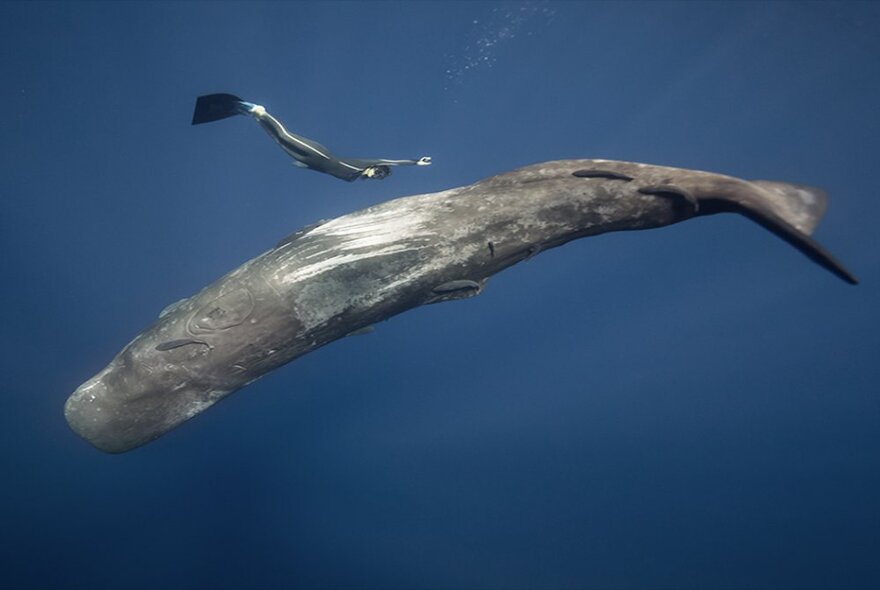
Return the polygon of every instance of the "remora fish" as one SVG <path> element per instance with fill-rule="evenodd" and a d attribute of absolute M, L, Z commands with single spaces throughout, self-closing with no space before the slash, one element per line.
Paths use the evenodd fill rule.
<path fill-rule="evenodd" d="M 169 307 L 154 324 L 138 335 L 103 370 L 78 388 L 68 399 L 64 411 L 72 430 L 101 450 L 113 453 L 128 451 L 158 437 L 271 370 L 332 341 L 419 305 L 479 294 L 486 278 L 539 252 L 578 238 L 609 232 L 660 227 L 701 215 L 736 211 L 761 224 L 849 283 L 857 280 L 810 237 L 825 208 L 825 196 L 819 189 L 768 181 L 747 181 L 713 173 L 607 160 L 570 160 L 535 164 L 462 187 L 431 194 L 399 198 L 301 230 L 189 298 Z"/>

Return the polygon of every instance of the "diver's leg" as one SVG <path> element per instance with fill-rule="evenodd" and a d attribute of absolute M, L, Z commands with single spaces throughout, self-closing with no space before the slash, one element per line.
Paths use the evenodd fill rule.
<path fill-rule="evenodd" d="M 280 121 L 267 112 L 264 106 L 245 101 L 233 95 L 210 95 L 199 98 L 199 103 L 202 107 L 201 113 L 197 104 L 197 118 L 194 114 L 194 124 L 215 120 L 239 114 L 252 116 L 270 137 L 290 156 L 295 160 L 296 165 L 321 171 L 346 180 L 354 180 L 363 172 L 362 168 L 342 160 L 335 156 L 324 146 L 317 142 L 289 132 Z"/>
<path fill-rule="evenodd" d="M 335 161 L 339 160 L 326 147 L 314 141 L 292 133 L 287 130 L 280 121 L 267 112 L 263 106 L 250 103 L 242 102 L 242 107 L 246 113 L 254 117 L 259 124 L 282 149 L 301 164 L 307 167 L 314 167 L 316 163 L 324 161 Z"/>
<path fill-rule="evenodd" d="M 245 101 L 240 101 L 239 104 L 242 114 L 249 114 L 253 116 L 258 119 L 263 115 L 267 114 L 265 107 L 252 103 Z"/>
<path fill-rule="evenodd" d="M 271 138 L 286 152 L 297 161 L 305 164 L 308 157 L 313 155 L 311 147 L 307 144 L 286 130 L 282 123 L 267 112 L 263 106 L 250 103 L 244 103 L 243 108 L 247 109 L 247 113 L 255 118 L 258 123 Z"/>

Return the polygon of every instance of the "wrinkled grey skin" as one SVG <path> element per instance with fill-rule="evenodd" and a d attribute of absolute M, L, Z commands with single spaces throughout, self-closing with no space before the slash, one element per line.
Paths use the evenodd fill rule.
<path fill-rule="evenodd" d="M 808 237 L 824 211 L 824 195 L 816 189 L 768 182 L 750 182 L 710 173 L 606 160 L 569 160 L 537 164 L 444 192 L 396 199 L 297 232 L 188 299 L 169 306 L 152 326 L 140 333 L 105 368 L 70 395 L 64 410 L 72 430 L 101 450 L 113 453 L 125 452 L 153 440 L 271 370 L 332 341 L 420 305 L 476 295 L 482 290 L 486 278 L 539 252 L 582 237 L 615 231 L 660 227 L 703 214 L 737 210 L 762 224 L 850 283 L 856 280 Z"/>

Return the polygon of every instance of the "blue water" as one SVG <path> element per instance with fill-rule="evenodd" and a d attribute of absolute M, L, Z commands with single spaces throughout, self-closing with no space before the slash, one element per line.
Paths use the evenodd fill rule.
<path fill-rule="evenodd" d="M 869 3 L 101 3 L 0 3 L 2 310 L 0 425 L 0 587 L 15 589 L 147 589 L 366 588 L 371 589 L 880 588 L 880 243 L 877 174 L 880 151 L 880 5 Z M 402 195 L 443 190 L 537 161 L 590 157 L 630 160 L 823 186 L 830 208 L 815 236 L 863 280 L 857 288 L 845 284 L 757 225 L 735 215 L 703 218 L 659 230 L 613 234 L 568 244 L 500 274 L 474 299 L 417 309 L 381 324 L 373 334 L 339 341 L 278 370 L 159 440 L 129 454 L 106 456 L 73 435 L 62 418 L 63 401 L 172 301 L 190 295 L 299 227 Z M 295 167 L 252 121 L 240 118 L 197 127 L 188 124 L 196 95 L 229 91 L 266 106 L 293 130 L 349 156 L 434 159 L 433 167 L 400 169 L 385 181 L 348 183 Z"/>

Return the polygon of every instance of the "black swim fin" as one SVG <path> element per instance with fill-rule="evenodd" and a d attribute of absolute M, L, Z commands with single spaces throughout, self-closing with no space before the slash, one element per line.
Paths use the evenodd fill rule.
<path fill-rule="evenodd" d="M 234 95 L 222 93 L 199 96 L 196 102 L 191 125 L 195 125 L 219 120 L 244 113 L 243 106 L 244 101 L 238 97 Z"/>

